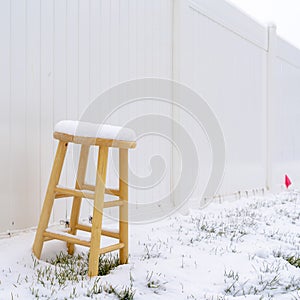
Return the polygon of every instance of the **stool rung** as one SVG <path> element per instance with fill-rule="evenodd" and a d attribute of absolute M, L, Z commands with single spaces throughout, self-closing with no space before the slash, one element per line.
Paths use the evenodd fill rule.
<path fill-rule="evenodd" d="M 74 197 L 74 196 L 77 197 L 91 199 L 93 200 L 96 194 L 88 192 L 79 190 L 77 189 L 72 189 L 60 187 L 56 187 L 55 190 L 56 194 L 55 198 Z M 108 208 L 117 206 L 121 206 L 125 203 L 124 202 L 123 200 L 116 200 L 112 201 L 108 201 L 104 202 L 104 208 Z"/>
<path fill-rule="evenodd" d="M 56 187 L 55 190 L 56 193 L 55 198 L 61 198 L 74 196 L 75 197 L 85 198 L 90 199 L 94 199 L 95 195 L 96 194 L 92 193 L 76 189 L 72 189 L 60 187 Z"/>
<path fill-rule="evenodd" d="M 99 249 L 99 253 L 100 255 L 105 253 L 117 250 L 124 248 L 125 244 L 123 243 L 117 243 L 119 244 L 115 244 L 110 246 L 104 247 Z"/>
<path fill-rule="evenodd" d="M 102 230 L 101 232 L 101 236 L 102 235 L 114 238 L 119 239 L 119 236 L 120 237 L 118 232 L 114 232 L 106 230 Z M 91 226 L 82 224 L 78 224 L 74 227 L 78 230 L 89 232 L 91 232 Z"/>
<path fill-rule="evenodd" d="M 83 246 L 90 247 L 90 239 L 85 237 L 79 238 L 75 236 L 65 232 L 59 232 L 49 231 L 45 231 L 43 235 L 46 239 L 46 240 L 55 239 L 65 241 L 69 243 L 82 245 Z"/>
<path fill-rule="evenodd" d="M 104 208 L 108 208 L 112 207 L 121 206 L 125 203 L 124 202 L 123 200 L 117 200 L 113 201 L 110 201 L 104 202 Z"/>
<path fill-rule="evenodd" d="M 116 196 L 120 196 L 120 191 L 116 189 L 106 188 L 105 190 L 105 194 L 113 195 Z M 82 186 L 81 186 L 83 190 L 95 191 L 95 187 L 94 185 L 86 184 L 82 184 Z"/>
<path fill-rule="evenodd" d="M 65 241 L 74 244 L 78 244 L 83 246 L 90 247 L 90 242 L 89 240 L 77 238 L 73 235 L 63 232 L 58 232 L 60 233 L 55 232 L 45 231 L 43 235 L 45 239 L 46 240 L 50 240 L 55 239 Z M 112 245 L 98 249 L 99 253 L 99 254 L 103 254 L 109 252 L 117 250 L 124 248 L 125 244 L 123 243 L 118 243 L 113 245 Z"/>

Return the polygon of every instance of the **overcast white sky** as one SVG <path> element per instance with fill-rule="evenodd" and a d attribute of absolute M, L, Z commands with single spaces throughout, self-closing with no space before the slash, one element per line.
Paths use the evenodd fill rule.
<path fill-rule="evenodd" d="M 300 0 L 228 0 L 238 7 L 256 19 L 261 23 L 267 24 L 271 22 L 277 24 L 277 31 L 280 36 L 300 49 Z"/>

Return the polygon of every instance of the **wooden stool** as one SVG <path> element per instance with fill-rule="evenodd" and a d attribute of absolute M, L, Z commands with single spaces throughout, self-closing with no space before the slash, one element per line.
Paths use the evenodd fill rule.
<path fill-rule="evenodd" d="M 98 275 L 99 255 L 119 249 L 119 256 L 121 265 L 127 263 L 128 257 L 128 149 L 136 147 L 135 138 L 135 134 L 132 130 L 115 126 L 88 123 L 84 122 L 70 121 L 61 121 L 55 127 L 54 138 L 59 140 L 58 146 L 49 182 L 34 242 L 33 247 L 33 252 L 38 259 L 40 257 L 44 241 L 56 239 L 66 241 L 69 253 L 73 255 L 74 249 L 74 244 L 90 247 L 89 264 L 89 276 L 94 276 Z M 80 144 L 81 148 L 75 189 L 65 188 L 58 185 L 64 161 L 68 143 L 73 143 Z M 48 225 L 53 205 L 54 199 L 67 197 L 73 197 L 73 202 L 70 221 L 70 227 L 68 232 L 56 232 L 48 229 Z M 119 190 L 105 189 L 108 152 L 110 147 L 119 148 Z M 119 205 L 119 233 L 103 230 L 102 229 L 103 208 L 111 207 Z M 85 184 L 85 178 L 87 166 L 89 150 L 91 145 L 99 146 L 96 177 L 96 186 Z M 92 225 L 90 226 L 79 223 L 79 215 L 82 198 L 93 199 L 94 201 Z M 119 239 L 119 243 L 102 248 L 100 248 L 100 243 L 101 235 Z M 76 237 L 77 230 L 91 232 L 91 239 Z M 118 196 L 118 200 L 104 202 L 104 194 L 108 194 Z"/>

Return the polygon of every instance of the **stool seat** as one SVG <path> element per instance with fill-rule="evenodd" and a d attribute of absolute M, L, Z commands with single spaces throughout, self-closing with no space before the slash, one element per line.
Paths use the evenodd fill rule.
<path fill-rule="evenodd" d="M 64 120 L 57 123 L 54 129 L 54 138 L 67 142 L 70 142 L 80 144 L 95 145 L 111 147 L 124 148 L 134 148 L 136 145 L 136 136 L 135 132 L 131 129 L 118 126 L 109 125 L 105 124 L 100 124 L 78 121 Z"/>

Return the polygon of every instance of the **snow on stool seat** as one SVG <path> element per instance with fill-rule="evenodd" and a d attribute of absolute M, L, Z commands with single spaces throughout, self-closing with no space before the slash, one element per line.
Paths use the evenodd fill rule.
<path fill-rule="evenodd" d="M 44 242 L 55 239 L 66 241 L 69 254 L 74 254 L 74 245 L 77 244 L 90 248 L 88 276 L 94 276 L 98 275 L 99 255 L 109 252 L 119 250 L 119 256 L 121 264 L 127 263 L 128 257 L 128 149 L 136 146 L 136 136 L 133 130 L 111 125 L 66 120 L 60 122 L 55 126 L 54 137 L 59 140 L 44 202 L 40 217 L 33 247 L 33 252 L 37 258 L 40 258 Z M 68 232 L 57 232 L 48 227 L 54 199 L 73 197 L 73 202 Z M 75 186 L 75 188 L 61 187 L 59 182 L 67 150 L 69 143 L 75 143 L 80 144 L 81 148 Z M 118 148 L 119 156 L 119 187 L 116 189 L 106 188 L 106 177 L 108 161 L 108 154 L 110 146 Z M 115 232 L 104 230 L 102 226 L 103 210 L 110 207 L 119 207 L 119 231 Z M 95 184 L 89 184 L 85 182 L 90 146 L 97 146 L 98 150 L 98 156 L 96 170 L 96 180 Z M 80 222 L 79 218 L 80 212 L 81 202 L 83 198 L 94 200 L 93 208 L 92 225 L 86 225 Z M 105 247 L 101 247 L 101 235 L 119 240 L 114 244 Z M 91 233 L 90 238 L 88 238 L 77 235 L 77 231 L 85 231 Z M 105 193 L 118 198 L 110 201 L 104 201 Z"/>
<path fill-rule="evenodd" d="M 78 121 L 64 120 L 57 123 L 54 129 L 54 138 L 58 139 L 63 141 L 76 143 L 81 144 L 100 145 L 104 145 L 109 147 L 128 148 L 134 148 L 136 144 L 135 142 L 136 138 L 135 132 L 131 129 L 118 126 L 109 125 L 105 124 L 100 124 Z"/>

